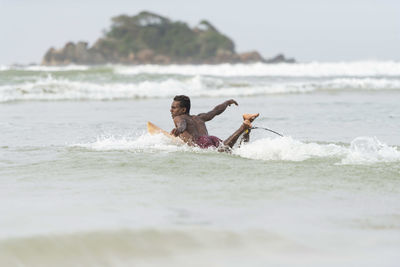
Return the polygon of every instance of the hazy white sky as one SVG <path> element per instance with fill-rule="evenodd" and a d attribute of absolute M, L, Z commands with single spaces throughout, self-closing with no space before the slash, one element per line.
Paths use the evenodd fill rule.
<path fill-rule="evenodd" d="M 196 1 L 180 0 L 114 0 L 110 1 L 100 0 L 0 0 L 0 64 L 40 62 L 45 52 L 52 46 L 60 48 L 68 41 L 88 41 L 91 45 L 110 25 L 110 17 L 122 14 L 134 15 L 144 10 L 151 11 L 172 19 L 186 22 L 193 26 L 203 19 L 207 19 L 222 32 L 234 40 L 238 52 L 258 50 L 266 59 L 282 52 L 289 57 L 294 57 L 299 61 L 340 61 L 377 59 L 378 60 L 400 60 L 400 0 L 394 0 L 267 0 L 247 0 L 243 1 L 223 0 L 200 0 Z"/>

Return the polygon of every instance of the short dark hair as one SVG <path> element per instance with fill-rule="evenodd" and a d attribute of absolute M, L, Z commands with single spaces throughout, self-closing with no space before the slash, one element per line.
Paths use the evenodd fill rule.
<path fill-rule="evenodd" d="M 174 97 L 174 101 L 176 101 L 180 103 L 180 107 L 183 108 L 183 107 L 186 108 L 186 113 L 189 114 L 191 106 L 190 98 L 188 96 L 182 95 L 178 95 Z"/>

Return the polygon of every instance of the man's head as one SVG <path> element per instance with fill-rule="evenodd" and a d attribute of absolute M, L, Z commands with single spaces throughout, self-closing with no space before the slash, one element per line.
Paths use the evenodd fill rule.
<path fill-rule="evenodd" d="M 173 117 L 185 114 L 189 114 L 191 105 L 190 100 L 190 98 L 184 95 L 178 95 L 176 96 L 175 96 L 173 100 L 174 100 L 171 106 L 170 112 L 171 112 L 172 117 Z"/>

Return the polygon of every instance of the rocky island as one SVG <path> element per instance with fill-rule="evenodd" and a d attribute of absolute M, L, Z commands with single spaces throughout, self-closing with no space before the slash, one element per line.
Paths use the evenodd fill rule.
<path fill-rule="evenodd" d="M 191 28 L 185 23 L 178 21 L 172 21 L 165 17 L 149 12 L 142 12 L 135 16 L 122 15 L 112 18 L 112 24 L 110 30 L 104 32 L 104 36 L 100 38 L 90 48 L 87 42 L 68 43 L 61 49 L 50 48 L 46 53 L 42 61 L 42 65 L 56 65 L 79 64 L 91 65 L 111 63 L 118 64 L 207 64 L 264 62 L 265 63 L 294 62 L 294 59 L 287 59 L 282 54 L 270 59 L 265 59 L 256 51 L 241 53 L 235 53 L 235 43 L 228 37 L 217 30 L 210 22 L 203 20 L 196 27 Z"/>

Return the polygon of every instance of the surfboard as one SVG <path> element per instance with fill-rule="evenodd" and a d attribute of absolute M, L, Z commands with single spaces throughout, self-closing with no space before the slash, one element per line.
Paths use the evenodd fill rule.
<path fill-rule="evenodd" d="M 154 135 L 158 134 L 162 134 L 169 138 L 175 142 L 180 143 L 184 143 L 181 139 L 172 135 L 168 132 L 162 129 L 154 124 L 150 122 L 147 122 L 147 129 L 149 134 Z"/>

